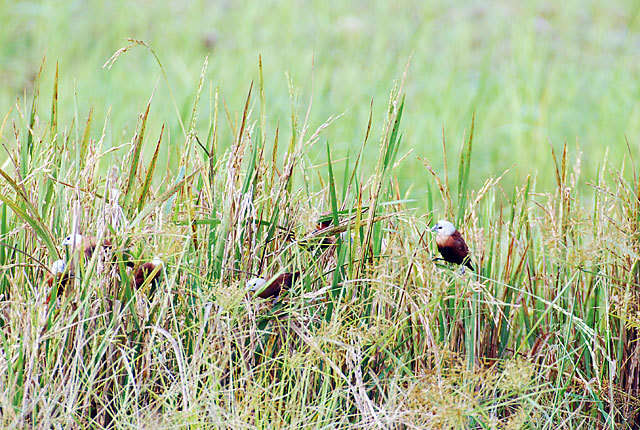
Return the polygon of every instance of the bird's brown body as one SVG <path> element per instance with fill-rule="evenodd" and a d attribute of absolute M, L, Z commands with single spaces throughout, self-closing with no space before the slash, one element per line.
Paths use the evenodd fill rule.
<path fill-rule="evenodd" d="M 92 237 L 83 238 L 82 249 L 84 255 L 86 260 L 90 260 L 94 253 L 97 246 L 97 240 Z M 104 239 L 102 242 L 102 247 L 106 249 L 110 249 L 113 245 L 109 239 Z"/>
<path fill-rule="evenodd" d="M 142 286 L 147 278 L 153 274 L 153 278 L 149 280 L 149 283 L 152 283 L 156 281 L 160 274 L 159 269 L 154 275 L 153 273 L 156 268 L 158 264 L 151 262 L 146 262 L 137 268 L 134 273 L 133 282 L 136 288 L 138 288 Z"/>
<path fill-rule="evenodd" d="M 290 288 L 300 276 L 300 272 L 285 272 L 280 275 L 273 280 L 265 289 L 258 294 L 258 297 L 265 299 L 279 296 L 282 290 L 285 290 Z"/>
<path fill-rule="evenodd" d="M 445 261 L 459 265 L 463 265 L 469 269 L 474 270 L 473 266 L 470 261 L 468 247 L 466 243 L 459 232 L 456 229 L 451 235 L 443 235 L 439 234 L 436 238 L 436 243 L 439 251 Z"/>

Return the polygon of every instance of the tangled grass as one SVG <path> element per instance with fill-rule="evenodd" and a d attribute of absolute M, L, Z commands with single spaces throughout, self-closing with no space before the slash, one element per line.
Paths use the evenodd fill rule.
<path fill-rule="evenodd" d="M 57 79 L 49 122 L 37 111 L 37 87 L 30 112 L 19 104 L 1 121 L 0 138 L 7 154 L 0 191 L 0 423 L 3 427 L 110 428 L 190 426 L 240 428 L 638 428 L 640 367 L 639 326 L 640 181 L 633 157 L 619 170 L 603 160 L 597 178 L 581 178 L 579 154 L 554 154 L 557 188 L 540 190 L 533 176 L 512 191 L 501 188 L 501 176 L 490 178 L 478 189 L 469 189 L 474 122 L 461 146 L 457 178 L 448 178 L 448 166 L 438 169 L 424 159 L 425 171 L 415 173 L 416 181 L 429 181 L 425 213 L 416 211 L 402 193 L 393 173 L 402 167 L 402 115 L 404 104 L 401 80 L 392 91 L 382 120 L 372 113 L 357 156 L 335 161 L 328 142 L 326 165 L 312 166 L 304 152 L 313 145 L 323 145 L 322 132 L 335 118 L 313 128 L 310 123 L 311 100 L 301 118 L 293 101 L 289 129 L 265 130 L 267 111 L 260 68 L 258 82 L 236 115 L 221 103 L 218 91 L 211 93 L 210 127 L 203 132 L 195 127 L 204 82 L 201 77 L 183 136 L 170 142 L 162 130 L 146 130 L 146 120 L 154 112 L 151 99 L 141 115 L 135 137 L 115 149 L 102 146 L 109 120 L 96 135 L 92 115 L 63 128 L 58 124 Z M 57 243 L 73 230 L 113 242 L 79 267 L 71 287 L 48 305 L 47 267 L 57 258 L 74 259 Z M 456 268 L 434 263 L 435 247 L 426 229 L 436 217 L 454 220 L 468 242 L 477 271 L 460 274 Z M 275 301 L 258 299 L 247 294 L 244 283 L 256 274 L 270 279 L 284 272 L 301 271 L 302 279 Z M 131 273 L 122 260 L 124 250 L 138 263 L 159 255 L 164 261 L 159 282 L 132 289 Z M 363 178 L 360 163 L 362 151 L 379 151 L 375 174 Z M 591 185 L 588 196 L 575 193 L 580 180 Z M 232 142 L 219 142 L 220 128 L 228 126 Z M 331 228 L 318 232 L 318 220 L 331 221 Z M 167 166 L 158 165 L 160 151 L 168 152 Z"/>

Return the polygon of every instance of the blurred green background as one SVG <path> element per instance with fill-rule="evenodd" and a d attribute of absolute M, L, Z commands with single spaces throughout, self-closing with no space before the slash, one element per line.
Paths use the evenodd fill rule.
<path fill-rule="evenodd" d="M 187 122 L 204 57 L 210 55 L 199 119 L 199 136 L 206 136 L 210 91 L 217 86 L 230 112 L 240 112 L 251 80 L 258 80 L 258 54 L 263 57 L 269 145 L 278 122 L 288 138 L 291 107 L 287 76 L 291 78 L 297 96 L 295 106 L 303 120 L 309 95 L 313 94 L 312 127 L 318 127 L 329 115 L 345 114 L 323 134 L 337 153 L 335 159 L 358 150 L 365 131 L 371 98 L 374 106 L 374 135 L 364 159 L 368 170 L 374 168 L 388 94 L 412 55 L 406 86 L 407 97 L 402 126 L 404 138 L 399 157 L 412 150 L 397 172 L 402 187 L 420 202 L 429 176 L 417 156 L 429 159 L 437 170 L 442 171 L 441 133 L 444 126 L 451 159 L 455 157 L 474 110 L 477 116 L 471 182 L 475 186 L 511 167 L 506 183 L 519 183 L 527 173 L 539 173 L 538 185 L 554 185 L 549 142 L 559 149 L 566 139 L 574 156 L 582 150 L 582 177 L 593 177 L 608 147 L 612 164 L 626 156 L 625 134 L 637 150 L 640 137 L 639 78 L 640 31 L 639 1 L 498 2 L 400 1 L 191 1 L 52 1 L 0 3 L 0 111 L 3 117 L 26 94 L 27 102 L 20 101 L 21 110 L 28 111 L 34 80 L 43 56 L 47 56 L 40 97 L 42 120 L 47 122 L 56 60 L 60 67 L 60 125 L 68 128 L 75 111 L 84 120 L 90 107 L 94 107 L 93 137 L 99 137 L 107 110 L 111 109 L 105 144 L 118 145 L 131 139 L 139 115 L 157 84 L 147 131 L 149 151 L 165 121 L 171 133 L 171 145 L 180 145 L 182 140 L 177 117 L 159 68 L 148 51 L 137 47 L 119 59 L 110 71 L 101 68 L 107 59 L 131 37 L 144 40 L 154 48 L 165 68 L 183 119 Z M 323 143 L 310 151 L 310 162 L 319 163 L 326 159 Z M 254 120 L 258 119 L 259 101 L 253 98 Z"/>

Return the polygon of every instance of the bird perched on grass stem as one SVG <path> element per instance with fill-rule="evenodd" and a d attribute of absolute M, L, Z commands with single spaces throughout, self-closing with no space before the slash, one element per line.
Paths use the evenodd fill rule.
<path fill-rule="evenodd" d="M 84 256 L 83 260 L 87 263 L 91 259 L 98 245 L 98 241 L 95 237 L 82 235 L 77 233 L 66 236 L 60 245 L 67 247 L 70 251 L 77 252 L 77 255 Z M 134 263 L 131 259 L 130 253 L 128 249 L 121 250 L 124 264 L 128 267 L 134 267 Z M 113 245 L 111 240 L 108 238 L 103 238 L 101 246 L 104 250 L 112 250 Z M 115 262 L 115 257 L 113 261 Z"/>
<path fill-rule="evenodd" d="M 440 220 L 431 230 L 436 232 L 436 242 L 439 251 L 445 261 L 459 265 L 463 265 L 473 271 L 474 269 L 470 260 L 468 247 L 460 233 L 451 222 L 444 220 Z"/>
<path fill-rule="evenodd" d="M 154 257 L 152 261 L 142 264 L 134 271 L 133 282 L 136 288 L 140 288 L 148 277 L 153 276 L 148 282 L 152 284 L 156 282 L 160 275 L 160 271 L 163 261 L 158 257 Z"/>
<path fill-rule="evenodd" d="M 89 236 L 85 236 L 78 234 L 72 234 L 66 237 L 65 237 L 61 244 L 73 250 L 76 250 L 80 253 L 84 254 L 85 259 L 90 260 L 97 246 L 97 242 L 95 238 Z M 110 239 L 104 239 L 101 245 L 105 248 L 110 248 L 112 245 Z"/>
<path fill-rule="evenodd" d="M 285 272 L 273 279 L 272 282 L 267 285 L 267 281 L 262 278 L 254 278 L 248 281 L 246 286 L 250 293 L 258 293 L 257 296 L 264 299 L 269 298 L 274 298 L 274 300 L 278 298 L 282 290 L 289 289 L 300 276 L 300 272 Z"/>

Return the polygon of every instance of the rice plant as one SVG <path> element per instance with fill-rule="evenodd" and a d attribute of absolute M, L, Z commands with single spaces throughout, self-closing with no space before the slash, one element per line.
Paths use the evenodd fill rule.
<path fill-rule="evenodd" d="M 312 101 L 302 102 L 291 87 L 291 115 L 267 130 L 268 107 L 260 61 L 242 106 L 226 106 L 223 90 L 205 82 L 206 59 L 187 116 L 162 119 L 167 127 L 147 129 L 148 118 L 154 115 L 153 95 L 141 102 L 137 128 L 131 139 L 108 147 L 109 119 L 76 113 L 70 125 L 58 122 L 59 112 L 72 108 L 58 104 L 58 77 L 49 111 L 41 112 L 38 87 L 2 117 L 0 136 L 7 160 L 0 171 L 0 425 L 6 427 L 123 428 L 127 427 L 334 428 L 638 428 L 640 368 L 638 287 L 640 283 L 640 179 L 631 148 L 626 165 L 613 167 L 604 159 L 596 178 L 580 177 L 580 153 L 550 145 L 557 185 L 551 189 L 538 188 L 535 174 L 511 190 L 501 186 L 507 171 L 488 178 L 478 190 L 470 187 L 469 172 L 473 165 L 475 117 L 469 117 L 469 130 L 461 130 L 457 176 L 449 178 L 446 154 L 451 143 L 443 140 L 444 166 L 422 158 L 424 169 L 413 176 L 428 184 L 424 202 L 410 201 L 395 179 L 405 160 L 403 112 L 411 109 L 404 99 L 404 77 L 390 86 L 388 109 L 370 113 L 357 154 L 340 160 L 322 134 L 340 115 L 315 124 Z M 451 219 L 467 238 L 476 272 L 439 263 L 429 227 L 439 218 Z M 250 278 L 261 277 L 268 283 L 281 274 L 299 272 L 297 279 L 275 299 L 260 299 L 245 286 Z M 62 238 L 75 233 L 96 238 L 96 251 L 88 258 L 61 244 Z M 53 261 L 61 259 L 74 266 L 72 281 L 45 283 Z M 160 276 L 137 285 L 132 272 L 156 255 L 163 261 L 153 272 Z M 378 153 L 373 175 L 363 174 L 362 155 L 366 151 Z M 314 166 L 307 152 L 315 145 L 324 149 L 327 160 Z M 201 116 L 208 116 L 208 128 L 197 127 Z M 590 186 L 587 194 L 577 193 L 580 183 Z M 142 41 L 131 44 L 150 50 Z"/>

